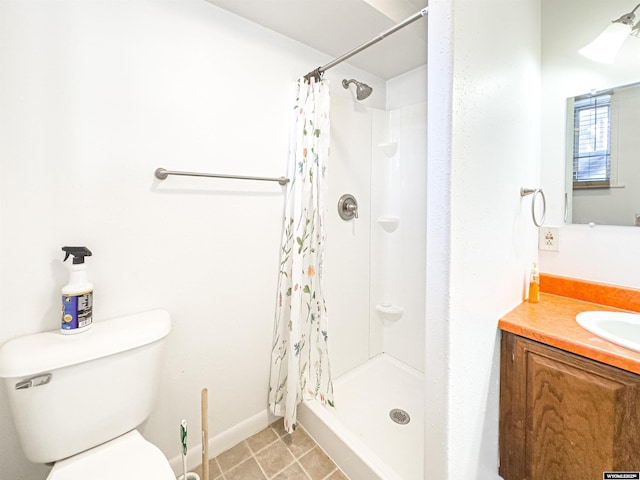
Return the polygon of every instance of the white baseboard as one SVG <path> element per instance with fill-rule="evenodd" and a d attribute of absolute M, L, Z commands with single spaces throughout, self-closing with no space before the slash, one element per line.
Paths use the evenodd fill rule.
<path fill-rule="evenodd" d="M 208 439 L 209 457 L 212 458 L 229 449 L 236 445 L 245 439 L 259 432 L 277 419 L 266 409 L 228 429 Z M 190 472 L 202 463 L 202 440 L 197 444 L 187 450 L 187 467 Z M 171 467 L 176 475 L 182 475 L 182 455 L 177 455 L 169 460 Z"/>

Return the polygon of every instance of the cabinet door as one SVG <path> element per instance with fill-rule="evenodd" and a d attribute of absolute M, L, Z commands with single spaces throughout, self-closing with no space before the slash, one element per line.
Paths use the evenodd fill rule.
<path fill-rule="evenodd" d="M 510 334 L 503 332 L 502 339 L 500 415 L 500 474 L 506 480 L 548 480 L 573 478 L 602 479 L 604 471 L 640 471 L 640 397 L 640 382 L 637 375 Z"/>

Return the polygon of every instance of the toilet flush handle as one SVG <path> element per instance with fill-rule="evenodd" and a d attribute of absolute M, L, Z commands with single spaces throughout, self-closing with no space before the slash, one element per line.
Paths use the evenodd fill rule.
<path fill-rule="evenodd" d="M 47 374 L 43 374 L 35 376 L 20 382 L 16 383 L 15 388 L 16 390 L 21 389 L 26 389 L 43 385 L 49 383 L 52 377 L 52 374 L 48 373 Z"/>

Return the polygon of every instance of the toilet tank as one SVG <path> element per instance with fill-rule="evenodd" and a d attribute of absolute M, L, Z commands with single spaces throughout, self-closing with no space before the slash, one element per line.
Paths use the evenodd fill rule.
<path fill-rule="evenodd" d="M 171 326 L 170 315 L 164 310 L 155 310 L 143 313 L 94 322 L 91 330 L 75 335 L 61 335 L 58 330 L 20 337 L 10 341 L 0 347 L 0 377 L 4 384 L 22 448 L 27 458 L 36 463 L 53 462 L 76 454 L 110 440 L 135 428 L 147 418 L 152 411 L 159 384 L 165 342 Z"/>

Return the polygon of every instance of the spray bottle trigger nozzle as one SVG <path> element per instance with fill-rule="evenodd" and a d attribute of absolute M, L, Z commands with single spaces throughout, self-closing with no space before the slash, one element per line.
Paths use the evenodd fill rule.
<path fill-rule="evenodd" d="M 92 255 L 91 251 L 86 247 L 83 246 L 79 247 L 72 247 L 67 246 L 61 248 L 65 253 L 65 257 L 63 261 L 66 261 L 70 255 L 73 255 L 73 264 L 80 264 L 84 263 L 84 257 Z"/>

